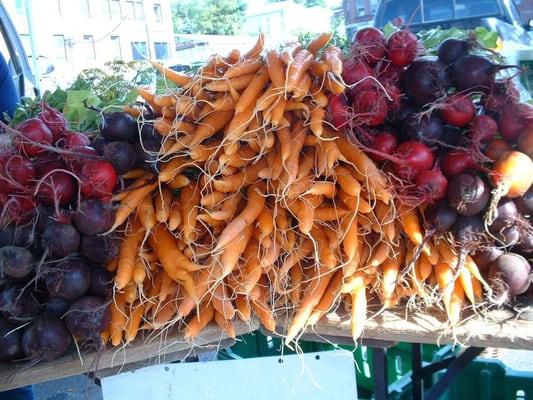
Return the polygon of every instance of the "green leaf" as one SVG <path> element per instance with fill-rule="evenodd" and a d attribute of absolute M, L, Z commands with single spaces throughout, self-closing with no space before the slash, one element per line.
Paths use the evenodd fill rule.
<path fill-rule="evenodd" d="M 80 131 L 88 126 L 93 125 L 96 123 L 98 116 L 98 112 L 88 109 L 83 102 L 86 101 L 87 105 L 96 107 L 101 104 L 101 100 L 89 90 L 67 90 L 66 92 L 67 96 L 65 105 L 63 109 L 63 113 L 70 124 L 72 129 Z"/>
<path fill-rule="evenodd" d="M 486 48 L 496 48 L 498 39 L 498 33 L 494 31 L 489 31 L 483 27 L 478 27 L 474 29 L 476 39 L 480 45 Z"/>
<path fill-rule="evenodd" d="M 386 38 L 387 38 L 393 33 L 399 29 L 389 21 L 383 28 L 383 33 Z"/>

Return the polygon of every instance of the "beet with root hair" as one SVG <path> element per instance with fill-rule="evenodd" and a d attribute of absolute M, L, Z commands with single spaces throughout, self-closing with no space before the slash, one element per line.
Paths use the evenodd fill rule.
<path fill-rule="evenodd" d="M 463 173 L 453 177 L 448 186 L 447 198 L 450 205 L 452 207 L 460 214 L 466 216 L 472 216 L 481 212 L 489 202 L 490 196 L 490 190 L 488 184 L 480 177 L 474 174 L 468 173 Z"/>
<path fill-rule="evenodd" d="M 90 294 L 101 298 L 108 299 L 110 298 L 113 292 L 114 278 L 114 274 L 105 268 L 101 267 L 92 267 L 91 270 L 91 284 L 89 290 Z"/>
<path fill-rule="evenodd" d="M 87 296 L 79 299 L 72 303 L 65 317 L 65 323 L 69 331 L 77 338 L 84 340 L 93 340 L 99 337 L 100 332 L 106 329 L 110 321 L 110 315 L 109 304 L 100 298 L 93 296 Z"/>
<path fill-rule="evenodd" d="M 4 319 L 0 318 L 0 361 L 7 362 L 22 358 L 23 354 L 22 347 L 22 329 L 16 329 L 16 326 L 9 323 Z"/>
<path fill-rule="evenodd" d="M 528 261 L 523 257 L 517 254 L 511 253 L 500 255 L 490 266 L 489 277 L 492 284 L 498 288 L 503 281 L 504 287 L 499 289 L 503 290 L 503 296 L 507 302 L 511 298 L 526 292 L 530 285 L 531 281 L 531 269 Z"/>
<path fill-rule="evenodd" d="M 449 85 L 448 76 L 444 64 L 435 57 L 429 56 L 416 58 L 407 69 L 404 74 L 404 85 L 406 93 L 411 101 L 420 106 L 423 106 L 434 101 L 445 94 Z"/>
<path fill-rule="evenodd" d="M 42 315 L 35 320 L 25 331 L 22 338 L 22 344 L 25 355 L 33 362 L 50 361 L 55 359 L 66 353 L 72 341 L 71 337 L 63 322 L 57 317 L 49 315 Z"/>
<path fill-rule="evenodd" d="M 74 215 L 73 219 L 76 227 L 82 234 L 89 235 L 96 235 L 107 231 L 112 227 L 114 220 L 114 212 L 111 207 L 105 204 L 100 199 L 86 199 L 81 202 L 78 210 Z"/>
<path fill-rule="evenodd" d="M 89 266 L 81 259 L 72 259 L 50 266 L 45 273 L 45 282 L 46 288 L 51 296 L 67 300 L 74 300 L 84 295 L 90 287 L 90 282 L 91 276 Z"/>
<path fill-rule="evenodd" d="M 112 235 L 83 235 L 81 239 L 81 252 L 84 257 L 96 263 L 105 263 L 110 261 L 118 255 L 119 247 L 119 241 L 117 237 Z"/>
<path fill-rule="evenodd" d="M 39 313 L 39 304 L 32 291 L 29 288 L 23 289 L 23 285 L 19 284 L 12 284 L 5 287 L 0 293 L 0 311 L 4 317 L 10 322 L 17 325 L 23 324 L 29 321 Z"/>
<path fill-rule="evenodd" d="M 42 240 L 44 248 L 49 250 L 53 255 L 61 258 L 73 254 L 78 250 L 80 241 L 80 236 L 77 230 L 72 225 L 68 224 L 50 223 L 46 229 L 44 230 Z"/>
<path fill-rule="evenodd" d="M 13 246 L 7 246 L 0 248 L 0 276 L 5 275 L 17 279 L 23 278 L 29 275 L 34 270 L 34 259 L 32 253 L 25 248 Z"/>

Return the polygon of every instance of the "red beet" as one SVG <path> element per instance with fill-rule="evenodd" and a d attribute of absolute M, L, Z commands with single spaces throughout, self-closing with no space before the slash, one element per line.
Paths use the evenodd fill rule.
<path fill-rule="evenodd" d="M 13 143 L 15 147 L 20 153 L 29 157 L 36 157 L 45 154 L 47 150 L 42 147 L 45 146 L 50 146 L 53 142 L 53 136 L 49 128 L 39 119 L 33 118 L 25 121 L 18 125 L 16 129 L 19 133 L 13 139 Z"/>
<path fill-rule="evenodd" d="M 416 57 L 419 53 L 420 49 L 420 45 L 416 35 L 409 31 L 405 30 L 400 30 L 393 33 L 389 38 L 387 42 L 387 47 L 389 58 L 395 66 L 402 67 L 409 65 Z"/>
<path fill-rule="evenodd" d="M 355 56 L 359 56 L 369 64 L 373 64 L 384 57 L 386 52 L 385 41 L 383 34 L 379 29 L 372 27 L 368 27 L 362 29 L 357 32 L 354 38 L 354 43 L 352 48 Z"/>
<path fill-rule="evenodd" d="M 53 139 L 53 143 L 55 143 L 63 136 L 67 134 L 68 130 L 68 123 L 62 113 L 46 104 L 47 103 L 42 103 L 42 110 L 38 117 L 41 121 L 43 121 L 50 130 L 52 134 Z"/>
<path fill-rule="evenodd" d="M 459 93 L 447 97 L 441 112 L 442 119 L 447 123 L 461 128 L 466 126 L 470 122 L 471 122 L 475 115 L 475 110 L 474 105 L 469 96 Z"/>
<path fill-rule="evenodd" d="M 109 162 L 100 160 L 87 160 L 81 169 L 79 176 L 81 180 L 81 192 L 83 196 L 93 198 L 101 198 L 110 195 L 117 182 L 118 178 L 116 171 Z"/>

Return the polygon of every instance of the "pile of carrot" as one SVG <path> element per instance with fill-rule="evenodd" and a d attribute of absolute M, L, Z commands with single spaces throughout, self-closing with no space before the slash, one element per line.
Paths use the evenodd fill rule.
<path fill-rule="evenodd" d="M 304 47 L 294 42 L 281 51 L 269 50 L 263 56 L 264 38 L 261 34 L 255 46 L 244 55 L 235 50 L 226 57 L 215 55 L 193 77 L 153 65 L 180 89 L 164 95 L 155 95 L 142 88 L 138 92 L 159 116 L 153 123 L 163 139 L 159 174 L 134 169 L 125 175 L 134 182 L 114 199 L 119 202 L 113 229 L 124 232 L 119 255 L 107 268 L 115 272 L 115 292 L 111 325 L 104 335 L 114 345 L 134 340 L 139 332 L 179 327 L 187 339 L 194 338 L 212 320 L 231 337 L 235 336 L 232 320 L 258 317 L 266 329 L 276 331 L 276 317 L 283 314 L 291 317 L 285 341 L 294 341 L 305 328 L 340 306 L 351 313 L 353 338 L 357 339 L 363 331 L 367 317 L 367 304 L 381 304 L 383 309 L 394 307 L 404 298 L 414 298 L 445 308 L 452 325 L 458 322 L 462 308 L 481 300 L 484 282 L 475 263 L 469 257 L 461 271 L 455 271 L 458 254 L 445 239 L 426 240 L 421 210 L 407 208 L 397 202 L 386 174 L 351 141 L 327 122 L 328 95 L 343 93 L 342 56 L 338 48 L 330 44 L 331 34 L 321 34 Z"/>

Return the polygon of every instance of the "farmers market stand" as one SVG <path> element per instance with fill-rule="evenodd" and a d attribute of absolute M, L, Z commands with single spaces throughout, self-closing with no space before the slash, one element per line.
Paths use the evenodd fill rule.
<path fill-rule="evenodd" d="M 388 399 L 388 386 L 386 362 L 387 349 L 399 341 L 412 343 L 412 375 L 413 399 L 438 399 L 461 369 L 488 347 L 533 350 L 533 322 L 518 320 L 510 313 L 505 311 L 491 311 L 482 318 L 475 315 L 468 316 L 463 324 L 453 330 L 446 327 L 444 314 L 432 309 L 431 313 L 419 312 L 412 315 L 399 308 L 393 312 L 387 311 L 367 321 L 362 344 L 372 348 L 374 361 L 375 399 Z M 13 388 L 93 371 L 98 378 L 152 364 L 180 360 L 202 353 L 231 346 L 235 342 L 228 338 L 214 325 L 210 325 L 194 340 L 194 347 L 178 334 L 170 334 L 164 339 L 158 337 L 148 341 L 138 341 L 123 349 L 109 348 L 98 357 L 93 353 L 83 355 L 83 365 L 75 351 L 57 360 L 39 364 L 16 373 L 13 366 L 0 365 L 0 391 Z M 331 313 L 302 335 L 301 340 L 352 345 L 349 316 Z M 459 354 L 431 364 L 423 365 L 421 355 L 421 343 L 440 344 L 458 344 L 466 346 Z M 431 374 L 444 368 L 448 370 L 423 398 L 423 383 Z M 259 329 L 259 323 L 253 320 L 246 323 L 238 321 L 234 325 L 238 336 Z M 286 328 L 288 319 L 279 318 L 277 335 L 281 337 Z"/>

